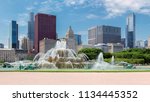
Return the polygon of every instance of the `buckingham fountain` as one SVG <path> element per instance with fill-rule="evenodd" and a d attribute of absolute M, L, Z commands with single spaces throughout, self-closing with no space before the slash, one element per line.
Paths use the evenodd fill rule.
<path fill-rule="evenodd" d="M 75 51 L 71 49 L 67 48 L 66 40 L 65 39 L 61 39 L 56 42 L 56 46 L 53 48 L 49 50 L 44 54 L 40 53 L 36 55 L 33 61 L 37 64 L 39 68 L 57 69 L 75 69 L 73 68 L 80 69 L 85 68 L 87 63 L 88 57 L 84 54 L 77 55 Z"/>

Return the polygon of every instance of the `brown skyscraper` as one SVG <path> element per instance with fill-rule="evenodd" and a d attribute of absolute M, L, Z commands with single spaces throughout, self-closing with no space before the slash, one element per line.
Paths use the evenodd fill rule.
<path fill-rule="evenodd" d="M 37 52 L 38 54 L 39 50 L 39 42 L 45 38 L 52 39 L 54 39 L 55 41 L 56 37 L 56 16 L 52 15 L 44 14 L 37 14 L 35 17 L 35 40 L 34 38 L 35 42 L 34 44 L 35 48 L 35 52 Z"/>

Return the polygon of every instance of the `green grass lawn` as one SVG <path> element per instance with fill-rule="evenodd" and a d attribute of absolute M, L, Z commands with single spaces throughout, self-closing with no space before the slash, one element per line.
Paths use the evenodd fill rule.
<path fill-rule="evenodd" d="M 95 70 L 81 69 L 57 69 L 59 70 L 55 69 L 50 69 L 52 70 L 48 69 L 50 70 L 46 69 L 42 69 L 38 70 L 0 70 L 0 72 L 48 72 L 52 73 L 57 72 L 61 73 L 62 72 L 71 73 L 69 72 L 74 73 L 80 72 L 83 73 L 102 73 L 107 72 L 108 73 L 115 72 L 113 73 L 124 72 L 150 72 L 150 69 L 146 70 L 143 70 L 139 69 L 141 70 L 135 69 L 130 69 L 116 70 Z"/>

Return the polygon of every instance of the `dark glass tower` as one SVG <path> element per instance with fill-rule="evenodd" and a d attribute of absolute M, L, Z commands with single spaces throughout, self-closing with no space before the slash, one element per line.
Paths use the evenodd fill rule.
<path fill-rule="evenodd" d="M 37 14 L 35 17 L 35 35 L 34 39 L 35 37 L 34 41 L 35 51 L 37 54 L 39 51 L 39 42 L 45 38 L 52 39 L 56 40 L 56 16 L 52 15 L 44 14 Z"/>
<path fill-rule="evenodd" d="M 135 14 L 133 13 L 131 14 L 129 14 L 127 18 L 127 22 L 126 35 L 126 47 L 129 48 L 134 48 L 135 46 L 135 39 L 136 41 L 135 36 Z"/>
<path fill-rule="evenodd" d="M 10 33 L 9 44 L 9 48 L 19 49 L 19 45 L 18 34 L 18 25 L 16 21 L 11 21 L 10 28 Z"/>

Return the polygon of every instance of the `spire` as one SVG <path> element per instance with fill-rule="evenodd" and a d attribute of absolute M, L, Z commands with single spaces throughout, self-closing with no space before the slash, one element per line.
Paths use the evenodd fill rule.
<path fill-rule="evenodd" d="M 69 28 L 66 34 L 66 38 L 74 38 L 74 33 L 71 26 L 69 26 Z"/>

